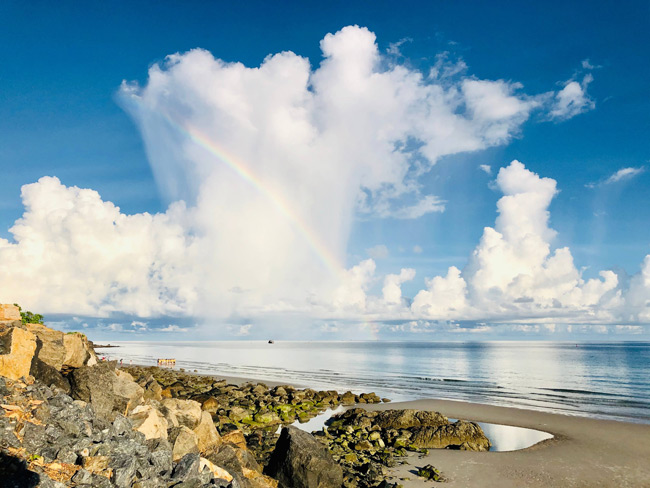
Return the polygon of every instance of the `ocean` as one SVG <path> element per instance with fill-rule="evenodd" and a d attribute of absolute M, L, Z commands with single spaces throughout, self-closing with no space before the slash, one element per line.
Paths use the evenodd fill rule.
<path fill-rule="evenodd" d="M 650 423 L 650 342 L 589 343 L 535 342 L 301 342 L 276 341 L 273 345 L 263 341 L 219 341 L 210 342 L 118 342 L 119 348 L 99 349 L 100 355 L 134 364 L 155 365 L 157 358 L 176 358 L 176 367 L 207 374 L 252 378 L 339 391 L 370 392 L 398 401 L 428 398 L 447 399 L 531 409 L 573 415 Z"/>

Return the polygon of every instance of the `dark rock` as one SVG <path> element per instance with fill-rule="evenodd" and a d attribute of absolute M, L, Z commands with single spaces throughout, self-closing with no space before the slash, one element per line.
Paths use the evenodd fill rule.
<path fill-rule="evenodd" d="M 92 474 L 92 480 L 90 484 L 93 488 L 113 488 L 113 486 L 109 479 L 104 476 L 96 474 Z"/>
<path fill-rule="evenodd" d="M 137 466 L 136 457 L 128 456 L 120 456 L 112 459 L 111 465 L 114 469 L 113 474 L 112 481 L 114 485 L 120 488 L 127 488 L 131 486 L 136 472 Z"/>
<path fill-rule="evenodd" d="M 25 425 L 23 435 L 23 447 L 29 452 L 38 453 L 39 450 L 47 445 L 46 427 L 27 422 Z"/>
<path fill-rule="evenodd" d="M 91 485 L 92 483 L 92 474 L 88 471 L 82 468 L 72 477 L 72 481 L 73 481 L 78 485 L 86 484 Z"/>
<path fill-rule="evenodd" d="M 438 412 L 421 411 L 410 409 L 403 410 L 388 410 L 380 412 L 375 416 L 374 423 L 385 429 L 407 429 L 412 427 L 429 426 L 437 426 L 444 425 L 449 423 L 447 418 Z"/>
<path fill-rule="evenodd" d="M 38 380 L 49 386 L 55 386 L 69 394 L 71 389 L 68 380 L 54 367 L 41 360 L 35 355 L 31 363 L 30 374 Z"/>
<path fill-rule="evenodd" d="M 72 464 L 76 463 L 78 457 L 75 451 L 64 445 L 57 453 L 56 460 L 63 463 Z"/>
<path fill-rule="evenodd" d="M 192 453 L 184 455 L 174 468 L 172 475 L 172 479 L 179 481 L 185 481 L 191 478 L 198 478 L 200 465 L 200 454 Z"/>
<path fill-rule="evenodd" d="M 151 453 L 149 457 L 151 463 L 156 470 L 157 473 L 159 474 L 166 471 L 171 471 L 173 466 L 172 461 L 172 454 L 171 450 L 160 449 Z"/>
<path fill-rule="evenodd" d="M 115 370 L 116 362 L 101 362 L 94 366 L 85 366 L 74 370 L 69 376 L 72 393 L 72 397 L 92 404 L 94 410 L 98 416 L 112 421 L 118 413 L 125 414 L 143 401 L 143 389 L 126 374 Z"/>
<path fill-rule="evenodd" d="M 132 423 L 129 419 L 125 417 L 120 414 L 118 414 L 112 424 L 110 431 L 111 436 L 116 436 L 121 437 L 132 433 L 133 429 Z"/>
<path fill-rule="evenodd" d="M 9 395 L 9 391 L 6 386 L 6 382 L 4 378 L 5 377 L 0 376 L 0 396 L 4 397 L 5 396 Z"/>
<path fill-rule="evenodd" d="M 477 423 L 460 420 L 452 424 L 443 425 L 438 427 L 424 427 L 413 429 L 410 443 L 414 446 L 420 448 L 447 448 L 464 450 L 483 451 L 488 451 L 491 445 L 480 426 Z"/>
<path fill-rule="evenodd" d="M 443 481 L 443 480 L 438 469 L 433 466 L 429 464 L 425 466 L 418 469 L 417 475 L 428 480 L 437 481 Z"/>
<path fill-rule="evenodd" d="M 214 464 L 225 469 L 234 476 L 235 473 L 242 474 L 244 468 L 254 471 L 261 472 L 261 468 L 255 459 L 254 455 L 247 450 L 241 449 L 229 444 L 224 444 L 214 453 L 210 454 L 207 459 L 211 461 Z"/>
<path fill-rule="evenodd" d="M 279 480 L 279 486 L 289 488 L 340 488 L 343 481 L 342 468 L 335 462 L 330 453 L 323 445 L 310 434 L 291 426 L 283 428 L 279 439 L 269 461 L 268 465 L 265 470 L 266 474 Z"/>
<path fill-rule="evenodd" d="M 197 478 L 192 478 L 177 484 L 173 484 L 174 488 L 201 488 L 204 484 L 201 478 L 195 477 Z"/>

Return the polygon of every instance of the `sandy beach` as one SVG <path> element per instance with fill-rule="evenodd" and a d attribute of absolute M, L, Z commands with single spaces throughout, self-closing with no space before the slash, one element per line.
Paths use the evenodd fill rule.
<path fill-rule="evenodd" d="M 449 417 L 536 429 L 552 433 L 555 437 L 523 450 L 508 452 L 483 452 L 432 450 L 423 458 L 413 455 L 409 457 L 409 465 L 402 465 L 393 470 L 396 478 L 411 478 L 400 482 L 406 487 L 431 486 L 431 482 L 420 479 L 414 473 L 416 467 L 431 464 L 438 468 L 449 481 L 444 486 L 455 487 L 559 487 L 650 487 L 650 425 L 560 415 L 520 409 L 442 400 L 420 400 L 408 402 L 364 406 L 372 410 L 396 408 L 409 408 L 438 411 Z"/>

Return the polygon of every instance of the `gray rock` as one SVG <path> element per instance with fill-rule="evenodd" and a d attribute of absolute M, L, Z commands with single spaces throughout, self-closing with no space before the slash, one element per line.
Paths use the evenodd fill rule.
<path fill-rule="evenodd" d="M 109 479 L 103 476 L 95 474 L 93 474 L 91 483 L 90 483 L 93 488 L 113 488 L 113 486 Z"/>
<path fill-rule="evenodd" d="M 86 484 L 91 485 L 92 483 L 92 474 L 88 471 L 82 468 L 72 477 L 72 481 L 73 481 L 78 485 L 76 486 Z"/>
<path fill-rule="evenodd" d="M 37 452 L 41 448 L 47 446 L 47 441 L 46 428 L 26 421 L 24 431 L 23 447 L 29 452 Z"/>
<path fill-rule="evenodd" d="M 165 471 L 171 471 L 173 466 L 172 461 L 172 454 L 171 450 L 160 449 L 151 453 L 149 457 L 150 463 L 155 467 L 158 474 Z"/>
<path fill-rule="evenodd" d="M 283 488 L 340 488 L 343 481 L 342 469 L 325 447 L 310 434 L 294 427 L 290 426 L 283 428 L 265 471 L 266 474 L 279 480 L 279 486 Z"/>
<path fill-rule="evenodd" d="M 116 362 L 102 362 L 94 366 L 85 366 L 75 370 L 69 375 L 72 392 L 72 397 L 92 404 L 94 410 L 97 416 L 110 420 L 115 419 L 117 413 L 124 414 L 142 402 L 143 398 L 143 389 L 136 383 L 130 379 L 129 375 L 122 373 L 118 375 L 115 370 Z"/>
<path fill-rule="evenodd" d="M 200 465 L 200 457 L 198 453 L 189 453 L 182 457 L 174 468 L 172 475 L 173 480 L 184 481 L 194 478 L 198 478 Z"/>
<path fill-rule="evenodd" d="M 75 464 L 77 460 L 77 455 L 75 451 L 68 447 L 64 446 L 58 451 L 56 459 L 61 462 L 71 464 Z"/>
<path fill-rule="evenodd" d="M 137 469 L 137 458 L 128 456 L 120 456 L 122 457 L 113 458 L 112 461 L 111 466 L 114 470 L 112 480 L 115 486 L 119 488 L 127 488 L 131 486 Z"/>
<path fill-rule="evenodd" d="M 173 485 L 174 487 L 175 488 L 200 488 L 204 486 L 203 482 L 200 478 L 196 477 L 197 478 L 192 478 L 177 484 Z"/>
<path fill-rule="evenodd" d="M 124 436 L 132 433 L 133 429 L 132 422 L 127 418 L 120 414 L 117 414 L 110 429 L 109 428 L 111 436 Z"/>

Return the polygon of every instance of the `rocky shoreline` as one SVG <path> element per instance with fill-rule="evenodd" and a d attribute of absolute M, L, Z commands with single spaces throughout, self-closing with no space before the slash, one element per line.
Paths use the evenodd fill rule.
<path fill-rule="evenodd" d="M 229 384 L 224 380 L 156 367 L 118 366 L 116 362 L 98 361 L 91 342 L 80 334 L 67 334 L 36 324 L 26 324 L 0 316 L 0 480 L 10 480 L 6 486 L 83 487 L 97 486 L 136 487 L 200 487 L 217 486 L 238 488 L 315 487 L 321 488 L 356 487 L 396 487 L 400 484 L 388 481 L 388 468 L 404 461 L 408 451 L 425 454 L 429 448 L 487 450 L 491 445 L 477 424 L 461 421 L 451 424 L 445 416 L 432 412 L 409 410 L 366 411 L 360 406 L 383 402 L 376 394 L 297 389 L 287 384 L 270 388 L 263 383 Z M 303 422 L 340 405 L 351 407 L 318 432 L 306 433 L 290 424 Z M 443 480 L 439 473 L 430 479 Z"/>

